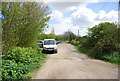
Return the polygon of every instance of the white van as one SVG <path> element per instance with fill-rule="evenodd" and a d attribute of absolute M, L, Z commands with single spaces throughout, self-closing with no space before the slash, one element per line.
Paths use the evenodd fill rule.
<path fill-rule="evenodd" d="M 58 51 L 57 49 L 56 40 L 54 39 L 44 39 L 43 46 L 43 52 L 52 51 L 55 53 L 59 52 Z"/>

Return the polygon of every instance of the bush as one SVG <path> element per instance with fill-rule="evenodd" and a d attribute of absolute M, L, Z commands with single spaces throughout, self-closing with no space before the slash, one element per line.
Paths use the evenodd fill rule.
<path fill-rule="evenodd" d="M 26 77 L 22 75 L 23 73 L 22 74 L 23 70 L 22 72 L 23 69 L 21 69 L 25 66 L 22 66 L 22 67 L 13 61 L 9 60 L 3 60 L 2 63 L 3 61 L 2 66 L 2 80 L 10 80 L 15 79 L 19 80 L 24 79 L 28 79 L 31 77 L 27 76 Z M 25 68 L 24 67 L 24 69 L 25 69 Z"/>
<path fill-rule="evenodd" d="M 18 47 L 14 48 L 11 52 L 10 50 L 8 53 L 4 58 L 2 65 L 3 66 L 2 73 L 2 77 L 3 75 L 2 79 L 4 80 L 9 79 L 9 80 L 14 79 L 26 79 L 31 78 L 30 76 L 26 76 L 23 74 L 26 74 L 32 71 L 40 66 L 40 63 L 41 65 L 44 61 L 45 57 L 44 53 L 43 55 L 39 49 L 34 49 L 30 47 L 28 48 L 23 48 Z"/>
<path fill-rule="evenodd" d="M 34 58 L 35 56 L 37 52 L 37 51 L 31 48 L 23 48 L 17 47 L 15 48 L 11 51 L 9 51 L 7 56 L 6 57 L 7 59 L 12 60 L 13 60 L 18 63 L 29 63 L 33 60 L 33 56 Z"/>
<path fill-rule="evenodd" d="M 73 40 L 72 39 L 71 44 L 76 46 L 77 45 L 79 44 L 79 41 Z"/>
<path fill-rule="evenodd" d="M 101 59 L 112 62 L 113 63 L 120 64 L 120 52 L 112 52 L 114 53 L 107 54 L 101 57 Z"/>
<path fill-rule="evenodd" d="M 103 56 L 108 54 L 109 57 L 109 54 L 113 53 L 113 55 L 115 51 L 116 52 L 120 51 L 120 47 L 119 46 L 120 44 L 118 42 L 119 36 L 117 35 L 118 33 L 118 29 L 114 29 L 115 30 L 113 31 L 113 29 L 112 29 L 113 33 L 112 34 L 108 33 L 101 39 L 99 39 L 99 40 L 93 48 L 91 49 L 94 54 L 93 56 L 99 58 Z"/>

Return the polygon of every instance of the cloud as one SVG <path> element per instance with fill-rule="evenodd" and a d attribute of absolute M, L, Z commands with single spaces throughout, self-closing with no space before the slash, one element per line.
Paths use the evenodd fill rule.
<path fill-rule="evenodd" d="M 72 12 L 71 18 L 73 25 L 78 26 L 79 26 L 85 27 L 93 23 L 95 18 L 96 18 L 96 13 L 94 13 L 91 9 L 83 7 L 79 7 L 73 14 Z"/>
<path fill-rule="evenodd" d="M 82 36 L 87 34 L 88 31 L 86 30 L 89 28 L 94 27 L 92 26 L 97 25 L 102 22 L 118 22 L 118 11 L 115 11 L 113 10 L 107 13 L 106 11 L 102 10 L 99 11 L 99 13 L 96 13 L 91 9 L 83 7 L 79 7 L 76 11 L 71 14 L 71 21 L 74 27 L 75 26 L 80 27 L 78 28 L 80 31 L 80 35 L 82 35 Z"/>
<path fill-rule="evenodd" d="M 49 28 L 46 32 L 45 30 L 46 33 L 51 33 L 52 28 L 54 28 L 55 32 L 55 34 L 57 34 L 58 35 L 63 33 L 69 29 L 74 33 L 77 35 L 78 34 L 78 30 L 80 31 L 80 35 L 82 36 L 87 35 L 87 31 L 88 33 L 87 29 L 102 22 L 113 22 L 118 21 L 118 11 L 115 11 L 113 10 L 109 12 L 107 12 L 103 10 L 101 10 L 97 13 L 92 10 L 93 9 L 87 8 L 85 5 L 87 4 L 83 3 L 73 3 L 69 4 L 65 3 L 61 3 L 54 5 L 51 7 L 55 6 L 57 7 L 54 7 L 52 13 L 51 12 L 52 19 L 51 19 L 49 24 Z M 65 17 L 65 12 L 71 12 L 70 14 L 69 16 Z M 55 23 L 51 23 L 52 20 Z M 80 6 L 80 5 L 84 5 L 85 6 Z M 74 11 L 72 12 L 70 11 Z M 58 5 L 60 6 L 57 6 Z M 64 5 L 66 6 L 63 6 Z"/>
<path fill-rule="evenodd" d="M 84 6 L 84 8 L 87 4 L 84 2 L 49 2 L 45 4 L 50 5 L 48 6 L 59 11 L 62 13 L 66 13 L 67 12 L 75 9 L 80 6 Z"/>
<path fill-rule="evenodd" d="M 49 15 L 53 18 L 62 18 L 63 16 L 63 15 L 60 11 L 56 10 L 53 10 L 51 14 Z"/>
<path fill-rule="evenodd" d="M 92 3 L 105 2 L 117 2 L 120 0 L 44 0 L 47 5 L 52 8 L 58 10 L 62 13 L 66 13 L 67 12 L 75 9 L 79 7 L 86 7 L 88 3 Z M 41 0 L 37 0 L 35 1 L 39 1 Z"/>
<path fill-rule="evenodd" d="M 107 13 L 105 11 L 101 10 L 100 10 L 98 14 L 97 13 L 97 17 L 96 20 L 99 21 L 106 21 L 113 22 L 117 21 L 118 23 L 118 11 L 115 11 L 113 10 Z"/>
<path fill-rule="evenodd" d="M 69 23 L 60 22 L 62 23 L 54 24 L 49 24 L 50 27 L 44 32 L 47 34 L 51 33 L 52 29 L 54 28 L 56 36 L 57 35 L 63 34 L 65 31 L 71 30 L 74 34 L 78 35 L 78 31 L 79 29 L 79 34 L 82 36 L 86 35 L 87 31 L 88 33 L 87 28 L 76 26 L 71 25 L 73 24 L 67 24 Z"/>
<path fill-rule="evenodd" d="M 72 24 L 74 23 L 71 21 L 73 21 L 71 17 L 68 17 L 66 18 L 62 16 L 57 17 L 57 16 L 55 13 L 51 15 L 55 15 L 52 19 L 58 22 L 54 23 L 50 23 L 49 26 L 49 28 L 44 32 L 47 34 L 51 33 L 52 29 L 54 28 L 56 36 L 57 35 L 62 34 L 66 31 L 68 31 L 68 29 L 72 31 L 73 33 L 77 35 L 78 34 L 78 30 L 80 30 L 80 35 L 82 36 L 86 35 L 87 31 L 87 28 L 78 26 L 77 24 L 76 26 Z M 55 12 L 57 12 L 56 10 Z M 58 13 L 59 13 L 59 12 L 58 11 Z"/>
<path fill-rule="evenodd" d="M 49 26 L 49 28 L 44 32 L 48 34 L 49 33 L 51 33 L 51 31 L 54 27 L 55 33 L 56 34 L 58 35 L 64 33 L 65 31 L 69 31 L 67 30 L 71 28 L 69 27 L 73 28 L 74 28 L 74 27 L 71 22 L 71 19 L 70 18 L 66 18 L 60 17 L 62 18 L 54 18 L 54 20 L 58 21 L 55 23 L 50 23 Z"/>

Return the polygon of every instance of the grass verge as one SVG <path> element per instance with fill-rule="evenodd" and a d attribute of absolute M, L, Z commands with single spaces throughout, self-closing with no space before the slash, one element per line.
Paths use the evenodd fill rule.
<path fill-rule="evenodd" d="M 120 65 L 120 52 L 113 52 L 108 54 L 98 54 L 97 56 L 96 53 L 94 52 L 93 51 L 91 52 L 91 50 L 87 48 L 84 47 L 82 47 L 80 45 L 77 45 L 78 46 L 74 45 L 74 46 L 76 46 L 77 50 L 83 53 L 88 55 L 88 56 L 92 58 L 99 59 L 104 61 Z M 73 45 L 73 44 L 72 44 Z"/>

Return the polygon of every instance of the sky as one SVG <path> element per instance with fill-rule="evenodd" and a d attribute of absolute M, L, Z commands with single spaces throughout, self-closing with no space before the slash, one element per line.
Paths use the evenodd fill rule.
<path fill-rule="evenodd" d="M 51 11 L 51 15 L 50 13 L 51 18 L 48 23 L 49 27 L 49 28 L 44 31 L 47 34 L 51 33 L 51 31 L 54 27 L 55 34 L 58 35 L 62 34 L 66 31 L 71 30 L 74 34 L 78 35 L 78 29 L 79 31 L 79 35 L 82 36 L 87 35 L 88 31 L 87 29 L 99 24 L 99 23 L 104 22 L 118 22 L 118 2 L 117 0 L 109 1 L 111 0 L 104 2 L 106 1 L 100 0 L 88 0 L 82 1 L 84 0 L 79 1 L 73 0 L 75 1 L 69 1 L 61 0 L 61 2 L 59 1 L 60 2 L 55 1 L 51 1 L 49 0 L 49 2 L 46 1 L 46 3 L 49 7 Z"/>

